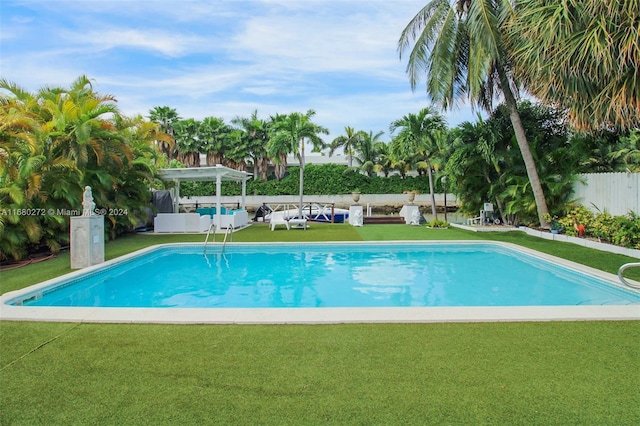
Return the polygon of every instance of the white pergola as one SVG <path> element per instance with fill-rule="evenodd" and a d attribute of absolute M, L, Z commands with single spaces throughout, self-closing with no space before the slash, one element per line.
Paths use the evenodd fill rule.
<path fill-rule="evenodd" d="M 232 169 L 219 164 L 211 167 L 178 168 L 164 169 L 160 169 L 157 174 L 162 180 L 175 182 L 174 213 L 178 213 L 180 190 L 180 183 L 187 181 L 199 181 L 203 182 L 216 181 L 216 211 L 221 212 L 221 185 L 222 181 L 233 181 L 242 183 L 241 202 L 241 208 L 245 210 L 246 202 L 246 183 L 252 175 L 246 172 Z"/>

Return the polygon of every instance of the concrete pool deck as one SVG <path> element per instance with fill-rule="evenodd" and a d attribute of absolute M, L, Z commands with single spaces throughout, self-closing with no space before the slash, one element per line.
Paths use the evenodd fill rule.
<path fill-rule="evenodd" d="M 0 320 L 17 321 L 108 323 L 203 324 L 320 324 L 343 323 L 427 323 L 450 322 L 510 322 L 533 321 L 631 320 L 640 320 L 640 305 L 592 306 L 534 306 L 498 307 L 357 308 L 145 308 L 125 308 L 43 307 L 13 306 L 3 305 Z"/>
<path fill-rule="evenodd" d="M 79 277 L 88 272 L 102 268 L 154 250 L 157 246 L 152 246 L 107 262 L 16 291 L 6 293 L 0 296 L 0 320 L 17 321 L 110 323 L 207 324 L 319 324 L 342 323 L 404 323 L 463 322 L 575 321 L 592 320 L 640 320 L 640 304 L 616 305 L 527 306 L 437 307 L 387 307 L 365 308 L 115 308 L 93 307 L 56 307 L 12 305 L 8 303 L 21 296 L 53 287 L 64 280 Z M 508 243 L 494 242 L 495 245 L 512 249 L 594 276 L 635 294 L 640 292 L 623 286 L 615 275 Z M 473 244 L 477 241 L 430 241 L 429 244 Z M 164 246 L 199 245 L 191 243 L 162 244 Z M 397 243 L 420 244 L 415 241 L 397 241 Z M 241 245 L 254 243 L 234 243 Z"/>

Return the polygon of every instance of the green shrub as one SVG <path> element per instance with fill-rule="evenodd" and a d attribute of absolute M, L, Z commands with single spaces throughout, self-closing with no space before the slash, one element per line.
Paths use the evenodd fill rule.
<path fill-rule="evenodd" d="M 590 211 L 584 206 L 573 206 L 564 217 L 556 221 L 565 228 L 567 235 L 574 236 L 578 235 L 578 227 L 581 223 L 585 227 L 584 234 L 585 237 L 594 237 L 605 242 L 629 248 L 633 248 L 640 249 L 640 216 L 633 212 L 629 212 L 629 214 L 624 216 L 614 216 L 607 212 L 603 212 L 595 214 Z"/>
<path fill-rule="evenodd" d="M 558 220 L 564 229 L 567 235 L 574 236 L 578 236 L 578 225 L 582 224 L 585 228 L 585 232 L 587 233 L 594 229 L 595 217 L 594 213 L 589 210 L 585 207 L 581 205 L 570 205 L 566 215 Z"/>
<path fill-rule="evenodd" d="M 415 190 L 421 193 L 429 193 L 429 185 L 427 176 L 409 176 L 403 179 L 399 176 L 382 177 L 364 175 L 355 169 L 350 169 L 345 165 L 330 164 L 318 165 L 310 164 L 305 167 L 304 174 L 304 193 L 310 195 L 322 195 L 349 194 L 357 187 L 362 194 L 400 194 L 409 189 Z M 265 182 L 258 180 L 248 180 L 246 191 L 248 195 L 265 195 L 269 196 L 288 195 L 296 195 L 299 191 L 299 166 L 289 168 L 284 178 L 278 181 L 274 177 Z M 186 182 L 181 185 L 180 191 L 182 196 L 206 196 L 215 195 L 215 182 Z M 233 182 L 222 182 L 222 195 L 239 195 L 241 191 L 240 185 Z M 436 187 L 436 192 L 440 191 L 439 187 Z"/>
<path fill-rule="evenodd" d="M 447 228 L 449 227 L 449 223 L 443 220 L 435 218 L 428 223 L 428 226 L 432 228 Z"/>

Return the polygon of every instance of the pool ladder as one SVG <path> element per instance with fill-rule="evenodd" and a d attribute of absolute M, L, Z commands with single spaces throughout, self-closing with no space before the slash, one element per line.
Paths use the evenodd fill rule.
<path fill-rule="evenodd" d="M 213 229 L 213 241 L 215 244 L 215 232 L 216 226 L 213 222 L 209 228 L 206 235 L 203 251 L 203 255 L 206 255 L 208 241 Z M 233 239 L 233 226 L 226 227 L 226 229 L 222 245 L 222 252 L 224 252 L 228 236 L 231 235 L 231 242 Z"/>
<path fill-rule="evenodd" d="M 625 270 L 631 267 L 640 267 L 640 262 L 636 262 L 638 263 L 630 263 L 624 264 L 619 268 L 618 272 L 618 276 L 622 283 L 628 286 L 633 288 L 640 289 L 640 286 L 637 286 L 632 284 L 625 279 L 623 275 L 624 270 Z"/>

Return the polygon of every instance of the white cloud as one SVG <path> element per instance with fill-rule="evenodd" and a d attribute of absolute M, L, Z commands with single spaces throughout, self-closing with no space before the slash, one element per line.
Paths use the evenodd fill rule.
<path fill-rule="evenodd" d="M 400 32 L 424 3 L 418 0 L 370 1 L 339 0 L 185 1 L 170 0 L 158 1 L 81 0 L 52 2 L 31 0 L 27 2 L 4 1 L 0 22 L 3 44 L 0 66 L 4 77 L 33 92 L 43 86 L 67 86 L 83 73 L 94 80 L 96 90 L 114 95 L 123 113 L 145 115 L 155 106 L 166 105 L 176 109 L 183 118 L 217 116 L 229 120 L 237 116 L 248 116 L 257 108 L 260 117 L 311 109 L 317 110 L 315 121 L 331 130 L 327 141 L 339 136 L 347 125 L 367 131 L 385 131 L 387 141 L 390 122 L 430 104 L 423 90 L 411 91 L 403 62 L 399 61 L 396 45 Z M 445 114 L 451 126 L 474 118 L 467 108 Z M 6 42 L 6 28 L 11 28 L 22 35 Z"/>
<path fill-rule="evenodd" d="M 82 40 L 86 40 L 86 44 L 91 48 L 101 50 L 121 48 L 139 48 L 154 51 L 172 57 L 179 57 L 192 50 L 194 46 L 201 46 L 203 43 L 200 37 L 167 33 L 162 31 L 153 31 L 122 28 L 110 28 L 112 29 L 94 30 L 82 34 Z M 72 43 L 79 38 L 80 34 L 67 34 L 67 40 Z"/>

